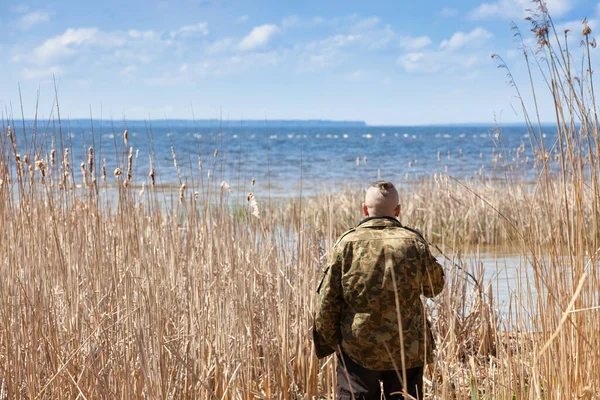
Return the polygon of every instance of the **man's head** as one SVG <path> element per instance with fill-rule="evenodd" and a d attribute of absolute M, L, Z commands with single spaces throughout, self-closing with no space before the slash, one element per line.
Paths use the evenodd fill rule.
<path fill-rule="evenodd" d="M 367 189 L 363 210 L 365 216 L 398 217 L 400 213 L 399 196 L 397 190 L 391 182 L 385 181 L 376 181 Z"/>

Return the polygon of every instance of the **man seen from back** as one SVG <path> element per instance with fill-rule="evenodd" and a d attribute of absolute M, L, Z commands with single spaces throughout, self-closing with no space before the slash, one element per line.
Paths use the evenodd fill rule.
<path fill-rule="evenodd" d="M 423 367 L 433 361 L 432 353 L 434 348 L 433 338 L 420 295 L 430 298 L 440 293 L 444 285 L 444 270 L 430 252 L 427 243 L 421 234 L 400 224 L 397 218 L 400 214 L 399 195 L 393 184 L 386 181 L 377 181 L 368 188 L 362 209 L 366 218 L 355 228 L 342 235 L 331 251 L 319 287 L 314 333 L 316 353 L 321 358 L 337 350 L 337 399 L 381 399 L 381 384 L 386 399 L 423 398 Z M 409 396 L 404 397 L 404 389 Z"/>

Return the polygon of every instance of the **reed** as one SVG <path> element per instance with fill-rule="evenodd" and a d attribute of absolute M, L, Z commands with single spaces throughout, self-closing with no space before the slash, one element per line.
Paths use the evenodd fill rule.
<path fill-rule="evenodd" d="M 0 398 L 173 398 L 182 399 L 325 398 L 334 392 L 334 359 L 318 362 L 311 346 L 311 328 L 316 286 L 324 256 L 338 235 L 358 221 L 363 192 L 356 190 L 279 200 L 248 194 L 244 185 L 229 185 L 219 174 L 217 148 L 211 169 L 204 173 L 200 162 L 197 178 L 169 189 L 160 184 L 160 169 L 153 154 L 146 169 L 133 161 L 133 149 L 125 129 L 122 143 L 115 143 L 116 154 L 127 155 L 127 167 L 102 163 L 101 180 L 96 181 L 95 157 L 103 157 L 89 147 L 87 164 L 81 159 L 82 181 L 74 179 L 69 148 L 18 148 L 14 121 L 3 116 L 0 143 L 0 321 Z M 559 138 L 553 150 L 544 148 L 541 127 L 525 109 L 537 171 L 535 183 L 518 181 L 507 163 L 503 180 L 481 177 L 465 182 L 441 174 L 409 187 L 401 182 L 404 223 L 418 228 L 444 254 L 437 254 L 447 269 L 447 289 L 428 305 L 437 343 L 436 362 L 426 370 L 426 398 L 519 398 L 596 398 L 600 390 L 598 333 L 600 329 L 598 283 L 600 195 L 598 158 L 600 147 L 590 56 L 594 44 L 588 25 L 582 27 L 584 67 L 579 72 L 540 2 L 532 20 L 539 43 L 536 59 L 547 74 L 548 88 L 555 101 Z M 500 299 L 491 280 L 486 282 L 479 252 L 486 246 L 508 246 L 524 260 L 516 271 L 523 290 L 515 288 L 507 299 Z M 499 130 L 499 161 L 507 160 Z M 53 143 L 62 143 L 61 130 L 55 130 Z M 174 168 L 179 171 L 176 150 L 172 148 Z M 114 176 L 107 176 L 106 168 L 114 168 Z"/>

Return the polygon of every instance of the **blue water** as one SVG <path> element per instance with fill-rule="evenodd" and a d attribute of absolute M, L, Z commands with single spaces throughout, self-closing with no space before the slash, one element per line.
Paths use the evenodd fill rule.
<path fill-rule="evenodd" d="M 81 179 L 79 165 L 87 160 L 87 148 L 92 145 L 95 149 L 97 175 L 105 158 L 110 184 L 115 182 L 112 172 L 117 166 L 125 170 L 128 151 L 131 146 L 135 156 L 133 185 L 139 185 L 147 181 L 151 162 L 156 170 L 157 184 L 176 186 L 208 177 L 209 171 L 215 182 L 228 181 L 234 189 L 249 190 L 252 179 L 256 179 L 256 185 L 252 190 L 259 193 L 269 191 L 274 195 L 310 194 L 324 190 L 337 190 L 347 185 L 362 185 L 379 177 L 395 182 L 418 181 L 437 172 L 449 174 L 459 179 L 465 179 L 482 174 L 489 178 L 505 176 L 505 164 L 511 165 L 514 171 L 526 178 L 533 173 L 532 139 L 524 126 L 502 127 L 499 139 L 492 126 L 444 126 L 390 127 L 339 125 L 303 127 L 301 122 L 279 126 L 268 123 L 245 126 L 243 122 L 143 121 L 77 121 L 63 121 L 60 127 L 56 121 L 38 123 L 35 130 L 32 121 L 16 122 L 14 127 L 19 153 L 33 156 L 33 152 L 47 159 L 51 149 L 57 149 L 57 160 L 62 158 L 62 148 L 70 148 L 70 160 L 76 180 Z M 545 127 L 546 146 L 551 147 L 556 140 L 556 128 Z M 125 128 L 129 133 L 128 147 L 122 142 Z M 1 143 L 8 148 L 5 125 Z M 176 154 L 179 171 L 174 165 L 171 147 Z M 505 157 L 498 157 L 503 145 Z M 517 155 L 518 147 L 525 149 Z"/>

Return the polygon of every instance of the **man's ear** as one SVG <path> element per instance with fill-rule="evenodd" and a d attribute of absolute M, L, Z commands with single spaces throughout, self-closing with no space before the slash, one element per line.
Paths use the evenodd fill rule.
<path fill-rule="evenodd" d="M 395 212 L 395 217 L 398 217 L 400 214 L 401 210 L 401 206 L 400 204 L 396 207 Z"/>
<path fill-rule="evenodd" d="M 364 215 L 368 217 L 369 215 L 367 205 L 364 203 L 363 202 L 362 208 Z"/>

